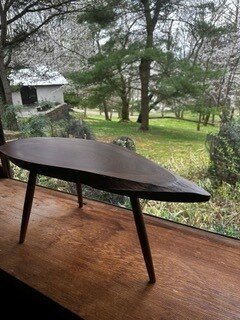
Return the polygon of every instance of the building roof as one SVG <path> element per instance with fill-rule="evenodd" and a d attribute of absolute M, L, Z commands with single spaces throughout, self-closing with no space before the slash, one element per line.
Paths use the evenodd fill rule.
<path fill-rule="evenodd" d="M 26 68 L 12 71 L 9 77 L 10 80 L 10 84 L 13 86 L 17 85 L 34 86 L 42 86 L 59 85 L 63 85 L 68 83 L 66 79 L 58 72 L 57 71 L 53 71 L 44 66 L 37 66 L 39 67 L 31 68 Z"/>

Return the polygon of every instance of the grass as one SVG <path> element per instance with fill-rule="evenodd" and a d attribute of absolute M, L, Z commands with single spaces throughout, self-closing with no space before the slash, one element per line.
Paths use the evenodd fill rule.
<path fill-rule="evenodd" d="M 205 145 L 206 134 L 213 132 L 217 132 L 217 128 L 212 126 L 202 127 L 200 132 L 197 132 L 195 123 L 172 119 L 150 119 L 150 132 L 143 132 L 139 131 L 139 125 L 136 121 L 136 118 L 132 118 L 133 121 L 128 123 L 124 122 L 120 122 L 115 118 L 111 121 L 105 121 L 101 116 L 92 116 L 85 119 L 95 134 L 97 139 L 101 141 L 110 142 L 121 136 L 126 136 L 130 137 L 135 141 L 137 152 L 138 153 L 158 163 L 165 164 L 172 157 L 181 161 L 189 161 L 189 154 L 192 153 L 199 154 L 207 156 L 207 151 Z"/>

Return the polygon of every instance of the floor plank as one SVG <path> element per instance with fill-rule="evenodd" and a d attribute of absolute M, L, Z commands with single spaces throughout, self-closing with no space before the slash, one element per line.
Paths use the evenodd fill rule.
<path fill-rule="evenodd" d="M 1 179 L 0 187 L 0 268 L 84 319 L 129 319 L 162 319 L 166 320 L 171 319 L 205 319 L 240 319 L 240 242 L 235 240 L 182 226 L 156 218 L 145 216 L 157 279 L 156 284 L 150 286 L 147 282 L 148 278 L 140 248 L 131 212 L 126 210 L 98 202 L 87 200 L 83 208 L 79 210 L 76 197 L 38 187 L 36 191 L 26 241 L 22 246 L 18 244 L 21 215 L 26 185 L 17 181 Z"/>

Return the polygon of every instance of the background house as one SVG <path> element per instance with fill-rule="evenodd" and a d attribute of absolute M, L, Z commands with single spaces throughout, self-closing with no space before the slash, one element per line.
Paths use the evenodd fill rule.
<path fill-rule="evenodd" d="M 18 70 L 11 73 L 10 78 L 10 82 L 12 89 L 12 97 L 14 105 L 30 105 L 28 106 L 36 105 L 40 103 L 45 101 L 59 104 L 64 103 L 63 89 L 63 85 L 67 84 L 67 81 L 59 72 L 50 70 L 46 67 L 41 66 L 34 68 L 27 68 Z"/>

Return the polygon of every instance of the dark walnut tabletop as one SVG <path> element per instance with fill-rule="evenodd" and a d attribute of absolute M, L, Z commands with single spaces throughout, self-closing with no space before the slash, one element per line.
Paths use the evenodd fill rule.
<path fill-rule="evenodd" d="M 201 202 L 208 201 L 210 197 L 209 193 L 195 184 L 171 172 L 149 160 L 135 153 L 117 145 L 90 140 L 61 138 L 44 138 L 31 138 L 18 140 L 9 142 L 0 147 L 0 153 L 6 156 L 15 164 L 23 168 L 36 173 L 69 181 L 88 185 L 92 187 L 111 192 L 137 198 L 176 202 Z"/>

